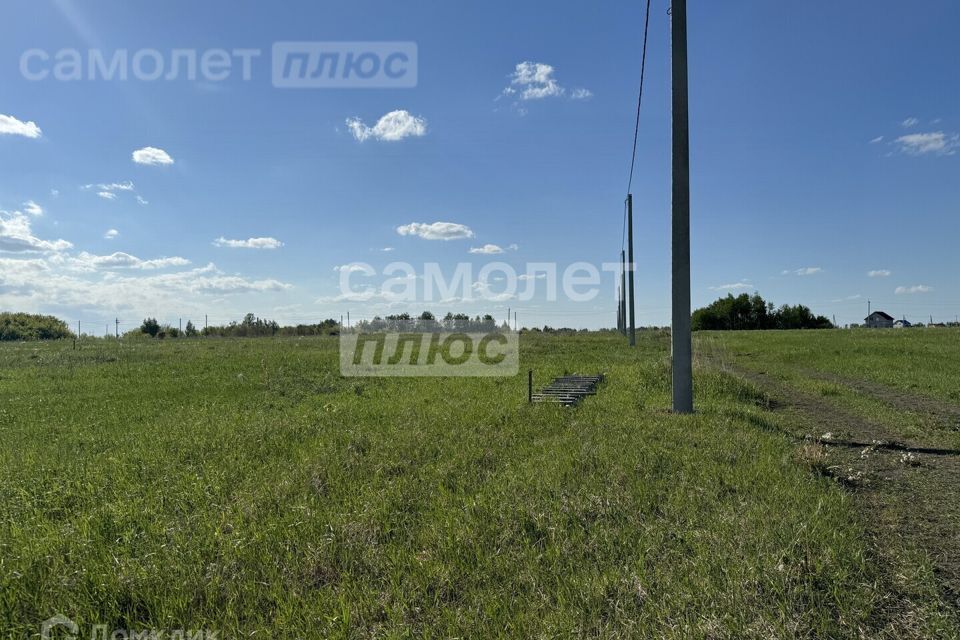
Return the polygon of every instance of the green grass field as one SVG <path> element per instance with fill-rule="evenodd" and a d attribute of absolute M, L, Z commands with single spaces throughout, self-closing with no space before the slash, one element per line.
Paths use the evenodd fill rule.
<path fill-rule="evenodd" d="M 948 382 L 960 362 L 935 334 L 834 332 L 698 336 L 697 415 L 669 414 L 668 337 L 644 332 L 635 351 L 611 335 L 522 336 L 521 371 L 533 368 L 539 384 L 563 373 L 607 373 L 601 392 L 575 409 L 526 404 L 526 375 L 504 379 L 344 379 L 338 373 L 336 338 L 91 342 L 74 351 L 69 343 L 0 345 L 0 629 L 10 638 L 36 637 L 41 621 L 60 612 L 80 624 L 85 638 L 94 624 L 119 629 L 210 629 L 225 637 L 557 637 L 782 638 L 957 637 L 956 619 L 923 545 L 903 545 L 890 565 L 854 492 L 812 467 L 798 444 L 801 417 L 778 414 L 760 386 L 716 365 L 717 359 L 751 365 L 766 357 L 788 383 L 793 371 L 809 367 L 864 377 L 946 401 L 957 400 Z M 935 360 L 945 368 L 932 373 L 924 364 Z M 932 427 L 918 419 L 915 428 L 926 434 Z"/>

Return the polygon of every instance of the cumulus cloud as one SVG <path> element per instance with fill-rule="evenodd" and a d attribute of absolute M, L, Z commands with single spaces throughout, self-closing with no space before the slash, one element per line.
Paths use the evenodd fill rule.
<path fill-rule="evenodd" d="M 920 122 L 918 118 L 914 117 L 908 117 L 900 124 L 905 128 L 911 128 L 915 126 Z"/>
<path fill-rule="evenodd" d="M 497 100 L 507 97 L 516 100 L 513 107 L 518 108 L 518 103 L 567 96 L 573 100 L 586 100 L 593 96 L 592 92 L 585 88 L 575 88 L 570 92 L 560 84 L 555 75 L 555 68 L 548 64 L 538 62 L 524 61 L 516 65 L 513 72 L 510 76 L 510 85 L 503 90 Z M 519 107 L 520 113 L 525 113 L 525 109 Z"/>
<path fill-rule="evenodd" d="M 24 211 L 29 214 L 35 216 L 40 216 L 44 214 L 44 209 L 38 204 L 34 200 L 29 200 L 23 203 Z"/>
<path fill-rule="evenodd" d="M 110 240 L 117 238 L 120 235 L 118 230 L 114 229 L 109 229 L 104 233 L 104 238 Z"/>
<path fill-rule="evenodd" d="M 250 238 L 245 240 L 231 239 L 227 239 L 222 236 L 213 241 L 213 245 L 218 247 L 250 249 L 265 249 L 270 250 L 277 249 L 283 246 L 282 242 L 275 238 L 269 237 L 262 237 Z"/>
<path fill-rule="evenodd" d="M 960 144 L 960 135 L 953 133 L 948 134 L 941 131 L 935 132 L 908 134 L 897 138 L 896 142 L 901 152 L 910 155 L 918 156 L 925 155 L 954 155 Z"/>
<path fill-rule="evenodd" d="M 181 257 L 174 257 L 143 260 L 135 256 L 122 252 L 116 252 L 112 254 L 103 256 L 96 255 L 85 252 L 81 252 L 77 257 L 65 261 L 66 265 L 79 270 L 112 269 L 133 269 L 150 270 L 184 266 L 190 265 L 190 261 Z"/>
<path fill-rule="evenodd" d="M 358 117 L 347 119 L 346 124 L 355 139 L 362 142 L 372 138 L 379 141 L 396 142 L 408 137 L 421 137 L 427 134 L 427 121 L 421 117 L 414 116 L 405 110 L 396 110 L 386 114 L 380 118 L 374 126 L 368 126 Z"/>
<path fill-rule="evenodd" d="M 563 95 L 565 91 L 554 76 L 555 69 L 551 65 L 524 61 L 516 65 L 514 72 L 511 76 L 511 86 L 518 91 L 521 100 L 536 100 Z"/>
<path fill-rule="evenodd" d="M 70 242 L 63 240 L 47 241 L 36 237 L 32 232 L 31 221 L 27 214 L 18 211 L 10 212 L 0 211 L 0 252 L 18 253 L 23 252 L 54 252 L 67 250 L 73 246 Z"/>
<path fill-rule="evenodd" d="M 890 270 L 884 269 L 880 269 L 876 270 L 872 270 L 867 272 L 868 277 L 874 278 L 881 277 L 888 277 L 893 274 Z"/>
<path fill-rule="evenodd" d="M 900 286 L 895 289 L 895 294 L 900 295 L 926 293 L 933 291 L 933 287 L 925 285 L 915 285 L 913 286 Z"/>
<path fill-rule="evenodd" d="M 480 254 L 489 255 L 500 254 L 504 253 L 504 249 L 494 244 L 486 244 L 481 247 L 474 247 L 469 249 L 469 253 L 474 254 Z"/>
<path fill-rule="evenodd" d="M 785 270 L 781 272 L 781 275 L 790 275 L 805 276 L 814 275 L 822 272 L 824 270 L 820 267 L 806 267 L 793 270 Z"/>
<path fill-rule="evenodd" d="M 290 285 L 274 279 L 253 279 L 223 273 L 212 264 L 200 268 L 160 273 L 145 271 L 151 267 L 110 269 L 83 268 L 79 258 L 64 259 L 62 253 L 39 259 L 7 259 L 0 256 L 0 305 L 28 310 L 59 308 L 104 309 L 125 309 L 134 317 L 141 317 L 157 309 L 185 309 L 224 303 L 227 296 L 279 292 L 291 289 Z"/>
<path fill-rule="evenodd" d="M 171 165 L 174 164 L 174 160 L 164 149 L 149 146 L 136 150 L 132 154 L 132 158 L 135 163 L 144 165 L 153 166 Z"/>
<path fill-rule="evenodd" d="M 741 281 L 739 282 L 709 287 L 709 289 L 716 291 L 728 291 L 744 289 L 751 289 L 755 286 L 746 282 Z"/>
<path fill-rule="evenodd" d="M 446 222 L 422 223 L 415 222 L 397 227 L 397 233 L 402 236 L 414 235 L 427 240 L 450 240 L 471 238 L 475 235 L 470 228 L 464 225 L 456 223 Z"/>
<path fill-rule="evenodd" d="M 32 121 L 25 122 L 21 121 L 14 117 L 9 115 L 0 114 L 0 135 L 16 135 L 34 139 L 41 137 L 43 131 Z"/>
<path fill-rule="evenodd" d="M 240 308 L 231 307 L 231 299 L 240 296 L 258 296 L 279 293 L 292 289 L 292 285 L 271 278 L 257 279 L 222 272 L 213 264 L 185 270 L 176 268 L 186 261 L 182 258 L 160 258 L 153 260 L 142 260 L 126 254 L 99 256 L 86 253 L 71 255 L 68 251 L 37 256 L 6 257 L 0 252 L 0 307 L 47 313 L 116 312 L 121 320 L 135 321 L 161 310 L 200 314 L 213 307 L 223 314 L 241 314 L 249 304 L 243 301 Z"/>

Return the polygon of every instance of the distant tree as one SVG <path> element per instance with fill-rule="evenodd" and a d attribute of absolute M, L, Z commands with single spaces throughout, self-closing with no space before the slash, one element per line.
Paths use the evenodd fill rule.
<path fill-rule="evenodd" d="M 198 332 L 192 322 L 192 321 L 188 320 L 185 329 L 185 333 L 187 337 L 194 337 L 198 335 Z"/>
<path fill-rule="evenodd" d="M 143 322 L 140 328 L 141 333 L 149 335 L 152 337 L 156 337 L 160 333 L 161 329 L 159 322 L 154 318 L 146 318 Z"/>

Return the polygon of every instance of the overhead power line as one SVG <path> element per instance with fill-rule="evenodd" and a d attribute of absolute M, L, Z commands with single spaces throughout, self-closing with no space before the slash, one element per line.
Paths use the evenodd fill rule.
<path fill-rule="evenodd" d="M 640 84 L 637 105 L 635 128 L 634 134 L 627 193 L 631 193 L 633 176 L 635 167 L 637 145 L 644 83 L 645 73 L 645 65 L 647 48 L 649 24 L 651 0 L 647 0 L 646 7 L 641 65 Z"/>

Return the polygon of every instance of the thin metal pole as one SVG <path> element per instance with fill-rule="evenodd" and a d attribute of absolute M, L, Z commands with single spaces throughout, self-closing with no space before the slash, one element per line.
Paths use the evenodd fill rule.
<path fill-rule="evenodd" d="M 632 194 L 628 194 L 627 198 L 628 214 L 628 261 L 629 297 L 630 301 L 629 306 L 629 346 L 636 346 L 635 323 L 635 293 L 634 274 L 635 266 L 634 259 L 633 236 L 633 205 Z"/>
<path fill-rule="evenodd" d="M 672 359 L 673 409 L 675 413 L 691 413 L 693 409 L 691 309 L 689 146 L 688 82 L 687 53 L 687 21 L 686 0 L 673 0 L 671 13 L 672 21 L 672 91 L 673 137 L 672 172 L 673 176 L 672 199 Z"/>

